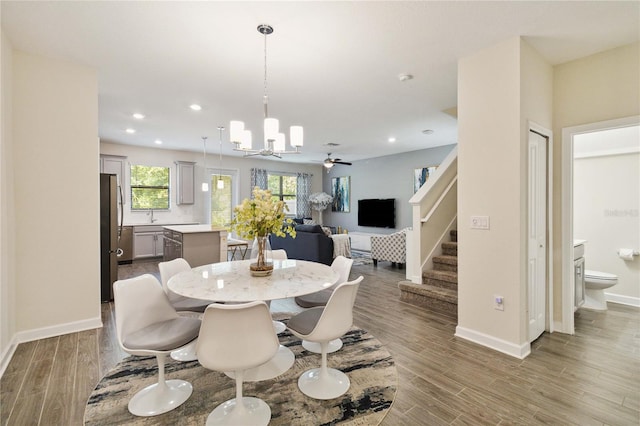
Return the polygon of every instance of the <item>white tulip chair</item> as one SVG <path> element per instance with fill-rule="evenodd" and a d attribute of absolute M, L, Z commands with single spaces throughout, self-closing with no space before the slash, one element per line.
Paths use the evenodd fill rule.
<path fill-rule="evenodd" d="M 334 291 L 325 307 L 317 307 L 306 310 L 292 317 L 289 321 L 287 326 L 294 335 L 305 340 L 319 343 L 321 347 L 321 366 L 304 372 L 298 380 L 298 387 L 306 395 L 312 398 L 324 400 L 336 398 L 346 393 L 350 386 L 350 381 L 347 375 L 340 371 L 327 366 L 327 347 L 329 342 L 345 334 L 351 327 L 353 323 L 353 307 L 358 289 L 363 277 L 359 276 L 356 280 L 340 284 Z"/>

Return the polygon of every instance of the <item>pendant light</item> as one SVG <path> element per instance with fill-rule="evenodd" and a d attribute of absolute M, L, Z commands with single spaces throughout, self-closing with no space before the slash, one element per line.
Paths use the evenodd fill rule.
<path fill-rule="evenodd" d="M 217 183 L 217 188 L 220 189 L 224 189 L 224 181 L 221 174 L 222 170 L 222 132 L 226 129 L 222 126 L 218 126 L 219 134 L 219 159 L 220 165 Z"/>
<path fill-rule="evenodd" d="M 251 131 L 245 129 L 243 121 L 230 121 L 230 140 L 235 146 L 234 150 L 244 152 L 244 156 L 252 156 L 256 155 L 267 156 L 274 156 L 281 159 L 281 154 L 295 154 L 300 153 L 299 148 L 303 146 L 303 126 L 290 126 L 290 143 L 294 150 L 286 150 L 286 142 L 284 133 L 279 133 L 279 122 L 277 118 L 269 117 L 268 112 L 267 77 L 267 35 L 273 33 L 273 27 L 263 24 L 257 27 L 258 32 L 264 35 L 264 87 L 263 104 L 264 116 L 263 129 L 264 147 L 260 149 L 252 149 L 252 135 Z"/>
<path fill-rule="evenodd" d="M 202 136 L 203 144 L 203 158 L 204 176 L 204 180 L 202 184 L 202 192 L 208 192 L 209 190 L 209 186 L 207 177 L 206 158 L 206 142 L 207 138 L 205 135 L 203 138 Z"/>

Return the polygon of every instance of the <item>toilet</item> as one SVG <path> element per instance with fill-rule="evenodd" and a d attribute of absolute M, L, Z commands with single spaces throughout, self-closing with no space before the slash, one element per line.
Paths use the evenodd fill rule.
<path fill-rule="evenodd" d="M 609 288 L 617 284 L 618 278 L 616 275 L 604 272 L 589 270 L 585 270 L 584 278 L 585 280 L 585 301 L 582 307 L 584 308 L 596 310 L 607 310 L 607 305 L 605 297 L 604 290 Z"/>

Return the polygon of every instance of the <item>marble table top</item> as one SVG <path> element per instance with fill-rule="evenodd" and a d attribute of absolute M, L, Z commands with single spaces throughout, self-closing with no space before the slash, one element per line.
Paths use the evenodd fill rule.
<path fill-rule="evenodd" d="M 173 292 L 186 297 L 213 301 L 236 302 L 247 302 L 257 300 L 265 301 L 299 296 L 316 292 L 333 286 L 338 279 L 338 275 L 330 266 L 319 263 L 299 260 L 274 260 L 274 269 L 272 275 L 265 277 L 252 277 L 249 268 L 251 260 L 243 260 L 208 264 L 175 275 L 168 282 L 169 289 Z"/>

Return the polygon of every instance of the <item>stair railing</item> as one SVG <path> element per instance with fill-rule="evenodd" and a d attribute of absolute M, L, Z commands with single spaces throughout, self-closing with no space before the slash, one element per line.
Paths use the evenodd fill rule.
<path fill-rule="evenodd" d="M 441 243 L 448 240 L 450 230 L 457 228 L 457 146 L 452 150 L 420 189 L 413 196 L 409 201 L 412 206 L 412 230 L 407 235 L 407 252 L 406 279 L 417 284 L 422 283 L 422 271 L 433 267 L 433 257 L 442 254 Z"/>

